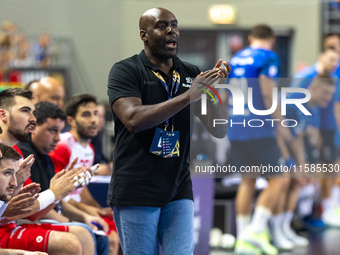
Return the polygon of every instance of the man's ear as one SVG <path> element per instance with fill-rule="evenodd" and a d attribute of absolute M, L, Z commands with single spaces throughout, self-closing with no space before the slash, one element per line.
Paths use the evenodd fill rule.
<path fill-rule="evenodd" d="M 146 42 L 148 40 L 148 36 L 146 30 L 140 30 L 140 37 L 143 42 Z"/>
<path fill-rule="evenodd" d="M 76 121 L 72 118 L 74 117 L 68 116 L 67 117 L 67 122 L 72 128 L 75 122 Z"/>
<path fill-rule="evenodd" d="M 2 109 L 0 109 L 0 120 L 5 123 L 7 122 L 8 112 L 6 110 Z"/>

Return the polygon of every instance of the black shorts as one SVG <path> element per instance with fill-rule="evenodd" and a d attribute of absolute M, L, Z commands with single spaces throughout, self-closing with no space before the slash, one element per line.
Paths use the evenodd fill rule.
<path fill-rule="evenodd" d="M 334 140 L 335 130 L 320 130 L 320 134 L 321 134 L 323 140 L 323 144 L 322 149 L 320 155 L 321 162 L 326 163 L 334 163 L 336 159 L 336 148 L 334 142 Z"/>
<path fill-rule="evenodd" d="M 276 170 L 281 166 L 285 164 L 277 145 L 276 139 L 272 138 L 264 138 L 266 139 L 261 139 L 246 141 L 231 141 L 231 149 L 230 153 L 228 157 L 228 165 L 235 166 L 237 170 L 241 170 L 241 168 L 250 167 L 261 167 L 262 170 L 264 166 L 265 167 L 270 167 L 268 166 L 276 167 Z M 270 174 L 275 174 L 280 173 L 283 171 L 273 171 L 264 173 L 262 171 L 256 175 L 249 173 L 242 172 L 242 175 L 249 178 L 262 176 L 266 177 L 270 177 Z"/>

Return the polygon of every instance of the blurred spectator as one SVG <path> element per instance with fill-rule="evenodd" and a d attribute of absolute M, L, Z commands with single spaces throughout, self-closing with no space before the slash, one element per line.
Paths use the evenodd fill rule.
<path fill-rule="evenodd" d="M 49 34 L 45 33 L 41 33 L 38 39 L 38 42 L 33 46 L 33 50 L 35 55 L 36 65 L 39 67 L 46 67 L 50 65 L 51 65 L 52 59 L 51 44 L 52 40 Z"/>
<path fill-rule="evenodd" d="M 31 84 L 30 89 L 33 93 L 34 101 L 35 104 L 39 102 L 46 101 L 50 102 L 56 105 L 60 108 L 63 109 L 65 96 L 65 90 L 63 85 L 56 79 L 52 77 L 43 77 L 43 78 L 39 80 L 39 82 Z"/>
<path fill-rule="evenodd" d="M 11 65 L 15 67 L 26 67 L 33 66 L 33 60 L 31 54 L 31 48 L 30 44 L 27 39 L 27 37 L 22 33 L 20 33 L 15 36 L 14 51 L 13 49 L 14 54 L 14 58 L 12 61 Z"/>
<path fill-rule="evenodd" d="M 13 57 L 12 47 L 13 47 L 14 40 L 14 36 L 16 32 L 17 26 L 16 28 L 16 24 L 10 21 L 5 21 L 1 24 L 0 37 L 0 69 L 4 69 L 8 68 L 9 64 Z"/>

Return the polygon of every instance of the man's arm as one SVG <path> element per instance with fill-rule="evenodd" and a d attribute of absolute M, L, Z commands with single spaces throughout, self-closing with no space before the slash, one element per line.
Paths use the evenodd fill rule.
<path fill-rule="evenodd" d="M 334 112 L 337 125 L 338 130 L 340 133 L 340 103 L 339 101 L 335 101 L 334 106 Z"/>
<path fill-rule="evenodd" d="M 136 97 L 122 97 L 113 102 L 112 107 L 113 110 L 117 116 L 131 133 L 135 133 L 149 129 L 163 123 L 192 102 L 194 102 L 198 100 L 203 92 L 197 88 L 203 86 L 196 81 L 201 78 L 206 79 L 222 78 L 227 71 L 222 68 L 215 68 L 215 69 L 207 71 L 198 75 L 191 86 L 189 90 L 182 94 L 164 102 L 153 105 L 142 105 L 141 99 Z"/>
<path fill-rule="evenodd" d="M 97 201 L 95 200 L 87 187 L 85 187 L 82 191 L 80 195 L 81 199 L 81 202 L 86 204 L 89 205 L 99 208 L 101 208 L 101 207 Z"/>
<path fill-rule="evenodd" d="M 88 225 L 94 230 L 98 230 L 98 228 L 91 222 L 95 222 L 102 226 L 105 233 L 106 231 L 106 234 L 109 230 L 109 228 L 106 222 L 100 217 L 91 215 L 84 211 L 78 208 L 71 203 L 69 202 L 62 201 L 63 211 L 64 215 L 72 220 L 76 221 L 83 222 Z M 69 200 L 72 201 L 74 200 Z"/>
<path fill-rule="evenodd" d="M 304 145 L 303 138 L 305 133 L 303 132 L 302 132 L 291 140 L 292 141 L 287 142 L 287 143 L 289 150 L 297 165 L 303 165 L 305 164 L 304 151 Z"/>
<path fill-rule="evenodd" d="M 272 107 L 273 101 L 273 87 L 277 87 L 275 82 L 270 78 L 264 75 L 260 75 L 259 78 L 260 89 L 263 99 L 264 104 L 266 109 L 270 109 Z M 277 124 L 277 129 L 276 129 L 280 136 L 286 141 L 291 139 L 291 134 L 290 130 L 286 127 L 284 127 L 280 124 Z M 273 119 L 278 119 L 280 123 L 284 119 L 281 114 L 281 108 L 278 100 L 277 104 L 276 109 L 271 115 Z"/>

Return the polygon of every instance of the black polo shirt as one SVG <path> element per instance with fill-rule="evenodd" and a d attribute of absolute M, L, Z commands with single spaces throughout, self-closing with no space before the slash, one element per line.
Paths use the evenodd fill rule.
<path fill-rule="evenodd" d="M 50 182 L 51 178 L 55 175 L 54 166 L 52 161 L 48 154 L 42 154 L 32 141 L 25 143 L 21 142 L 17 143 L 17 147 L 21 150 L 22 153 L 25 158 L 32 154 L 34 155 L 35 159 L 35 161 L 31 168 L 31 175 L 30 179 L 34 182 L 39 183 L 41 186 L 41 191 L 45 191 L 45 190 L 49 189 Z"/>
<path fill-rule="evenodd" d="M 134 134 L 130 133 L 113 112 L 113 117 L 115 124 L 115 147 L 113 163 L 113 173 L 108 194 L 108 203 L 112 206 L 139 206 L 162 207 L 173 201 L 180 199 L 193 199 L 192 186 L 188 164 L 190 140 L 190 126 L 193 116 L 194 107 L 187 106 L 174 116 L 174 129 L 180 133 L 180 157 L 169 158 L 165 159 L 150 153 L 149 151 L 156 127 Z M 170 89 L 172 80 L 151 62 L 143 51 L 138 55 L 133 56 L 115 64 L 110 71 L 108 83 L 108 94 L 111 105 L 116 100 L 122 97 L 137 97 L 141 99 L 143 105 L 151 105 L 160 103 L 168 100 L 168 94 L 159 80 L 151 70 L 159 72 L 167 82 Z M 183 62 L 179 58 L 173 57 L 173 69 L 179 70 L 180 78 L 180 83 L 178 91 L 174 96 L 178 96 L 188 90 L 193 80 L 200 72 L 196 66 Z M 159 128 L 164 129 L 165 123 L 158 125 Z"/>

